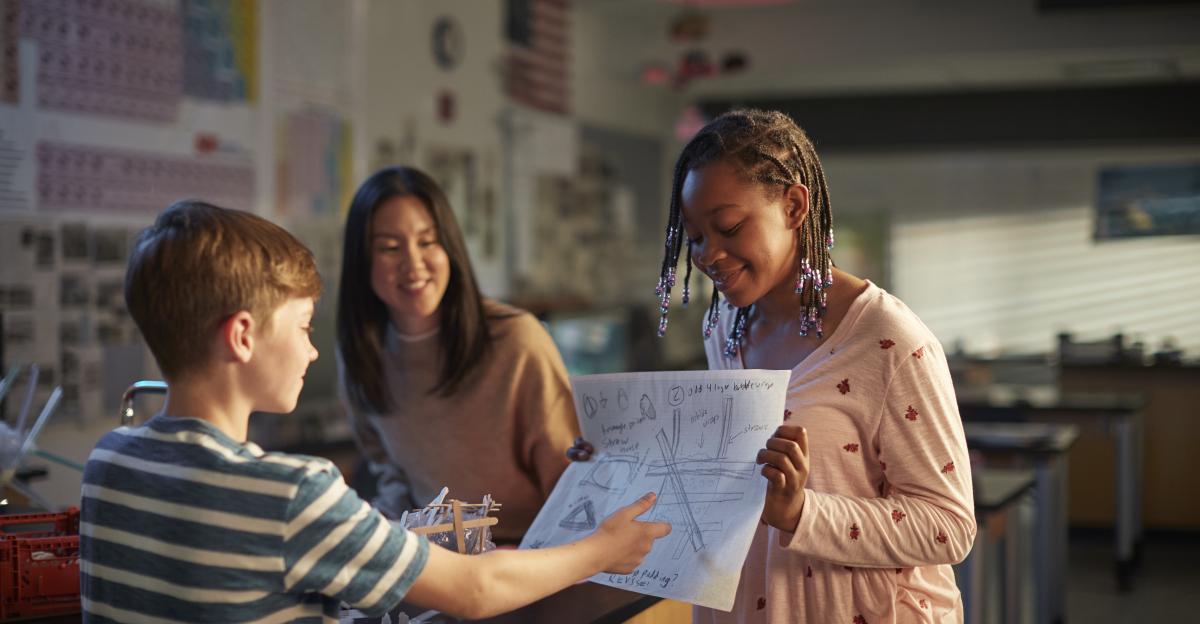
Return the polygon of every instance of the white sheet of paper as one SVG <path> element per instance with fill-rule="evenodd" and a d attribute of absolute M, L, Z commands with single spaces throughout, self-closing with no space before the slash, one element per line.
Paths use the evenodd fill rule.
<path fill-rule="evenodd" d="M 569 466 L 523 539 L 521 548 L 538 548 L 563 544 L 586 536 L 614 511 L 652 490 L 658 497 L 654 507 L 641 519 L 670 522 L 673 533 L 657 542 L 640 567 L 630 575 L 598 574 L 590 580 L 609 586 L 728 611 L 732 608 L 742 567 L 761 516 L 767 484 L 755 462 L 756 453 L 782 422 L 790 371 L 742 370 L 611 374 L 572 377 L 575 403 L 584 437 L 596 447 L 594 459 Z"/>

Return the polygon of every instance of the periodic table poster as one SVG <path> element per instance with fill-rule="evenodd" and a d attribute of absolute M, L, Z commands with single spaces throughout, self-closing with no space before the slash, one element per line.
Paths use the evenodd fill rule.
<path fill-rule="evenodd" d="M 182 198 L 199 198 L 218 205 L 255 212 L 294 228 L 302 221 L 328 217 L 320 227 L 336 232 L 343 203 L 351 190 L 351 108 L 344 94 L 350 50 L 344 27 L 322 34 L 326 44 L 307 50 L 295 45 L 313 25 L 348 24 L 350 3 L 309 0 L 0 0 L 0 368 L 40 366 L 39 404 L 56 385 L 64 388 L 60 417 L 112 418 L 123 387 L 138 378 L 156 378 L 158 373 L 124 307 L 122 278 L 132 240 L 163 208 Z"/>

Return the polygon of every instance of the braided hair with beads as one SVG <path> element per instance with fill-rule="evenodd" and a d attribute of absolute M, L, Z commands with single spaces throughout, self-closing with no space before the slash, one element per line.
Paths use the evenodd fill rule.
<path fill-rule="evenodd" d="M 663 262 L 655 293 L 660 305 L 659 337 L 666 333 L 671 293 L 676 284 L 676 271 L 684 243 L 681 207 L 682 186 L 687 173 L 721 160 L 731 164 L 750 180 L 761 185 L 789 187 L 801 183 L 809 189 L 809 210 L 797 233 L 801 253 L 794 290 L 800 299 L 800 335 L 806 336 L 812 331 L 820 339 L 823 335 L 822 318 L 825 312 L 828 288 L 832 286 L 832 260 L 830 254 L 833 245 L 832 218 L 825 175 L 812 142 L 804 131 L 789 117 L 781 112 L 741 109 L 723 114 L 707 124 L 686 144 L 677 160 L 673 176 Z M 735 356 L 744 342 L 751 306 L 737 308 L 724 351 L 727 356 Z M 720 316 L 719 299 L 715 284 L 704 324 L 704 336 L 709 337 Z M 692 266 L 692 248 L 688 241 L 682 300 L 684 307 L 689 303 Z"/>

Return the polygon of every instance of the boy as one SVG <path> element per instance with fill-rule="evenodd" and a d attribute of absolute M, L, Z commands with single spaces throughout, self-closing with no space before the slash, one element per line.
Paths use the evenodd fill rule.
<path fill-rule="evenodd" d="M 314 302 L 322 287 L 310 252 L 282 228 L 254 215 L 186 200 L 170 207 L 136 240 L 124 284 L 127 305 L 171 388 L 162 412 L 140 427 L 118 429 L 103 436 L 90 456 L 83 479 L 81 526 L 81 598 L 86 621 L 336 621 L 342 600 L 370 614 L 383 614 L 405 597 L 410 602 L 472 619 L 512 610 L 604 570 L 628 574 L 670 526 L 634 520 L 653 504 L 651 495 L 611 515 L 594 534 L 570 545 L 537 551 L 496 551 L 469 557 L 431 546 L 425 539 L 391 525 L 350 490 L 332 463 L 322 459 L 265 452 L 246 439 L 250 412 L 287 412 L 294 410 L 307 367 L 318 355 L 308 338 Z"/>

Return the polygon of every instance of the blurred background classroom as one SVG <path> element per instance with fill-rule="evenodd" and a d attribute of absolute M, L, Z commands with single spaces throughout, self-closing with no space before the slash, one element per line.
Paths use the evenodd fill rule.
<path fill-rule="evenodd" d="M 546 323 L 572 373 L 704 368 L 699 305 L 685 311 L 665 339 L 654 337 L 656 284 L 674 156 L 705 120 L 744 104 L 787 111 L 814 138 L 830 182 L 838 265 L 895 293 L 929 325 L 948 352 L 973 455 L 981 533 L 972 558 L 957 568 L 970 622 L 1117 622 L 1194 620 L 1189 596 L 1200 584 L 1200 141 L 1200 5 L 1197 0 L 208 0 L 0 0 L 0 373 L 5 373 L 4 428 L 28 430 L 49 402 L 39 435 L 24 450 L 0 438 L 1 514 L 79 505 L 80 465 L 99 435 L 116 425 L 125 388 L 159 376 L 124 307 L 121 278 L 132 237 L 174 199 L 196 197 L 273 218 L 314 249 L 326 288 L 315 318 L 314 342 L 320 351 L 294 415 L 255 415 L 250 436 L 264 447 L 331 456 L 350 477 L 360 464 L 337 398 L 333 328 L 343 215 L 356 184 L 380 166 L 411 163 L 431 173 L 448 192 L 485 294 L 531 309 Z M 638 621 L 680 621 L 687 612 L 664 603 Z M 155 409 L 153 397 L 134 403 L 140 419 Z"/>

